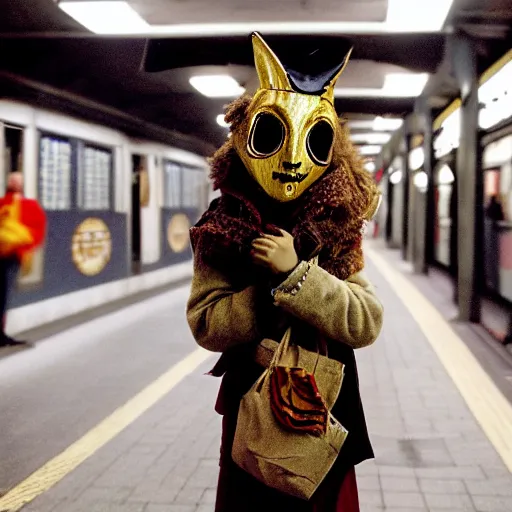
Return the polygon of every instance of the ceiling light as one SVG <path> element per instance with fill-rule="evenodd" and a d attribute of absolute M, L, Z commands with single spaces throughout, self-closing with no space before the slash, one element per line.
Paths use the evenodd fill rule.
<path fill-rule="evenodd" d="M 409 156 L 409 166 L 410 170 L 415 171 L 419 169 L 423 166 L 425 158 L 424 150 L 422 146 L 414 148 L 410 151 Z"/>
<path fill-rule="evenodd" d="M 396 185 L 401 182 L 402 176 L 402 171 L 399 170 L 392 173 L 389 178 L 390 182 L 394 185 Z"/>
<path fill-rule="evenodd" d="M 418 97 L 423 91 L 429 77 L 427 73 L 394 73 L 386 75 L 384 82 L 384 86 L 381 88 L 345 88 L 341 87 L 335 88 L 335 96 L 338 97 L 393 97 L 401 98 L 414 97 Z"/>
<path fill-rule="evenodd" d="M 135 34 L 148 32 L 151 28 L 149 24 L 139 16 L 137 12 L 124 1 L 103 1 L 63 1 L 58 4 L 60 8 L 79 23 L 91 31 L 98 34 Z"/>
<path fill-rule="evenodd" d="M 387 16 L 385 24 L 388 30 L 394 32 L 419 32 L 440 31 L 443 27 L 454 0 L 388 0 L 388 7 Z"/>
<path fill-rule="evenodd" d="M 342 35 L 355 34 L 375 34 L 405 32 L 437 32 L 442 29 L 454 0 L 388 0 L 387 19 L 383 22 L 305 21 L 293 22 L 259 21 L 249 20 L 245 22 L 225 23 L 176 23 L 168 25 L 148 25 L 124 0 L 104 1 L 100 0 L 82 1 L 63 1 L 59 2 L 59 7 L 91 31 L 100 34 L 141 34 L 158 37 L 205 37 L 244 36 L 255 31 L 270 35 L 281 34 L 285 35 L 338 34 Z"/>
<path fill-rule="evenodd" d="M 373 161 L 369 161 L 364 164 L 365 169 L 370 172 L 374 172 L 376 167 L 374 162 Z"/>
<path fill-rule="evenodd" d="M 392 73 L 387 75 L 386 75 L 383 89 L 385 90 L 387 96 L 398 97 L 416 97 L 421 94 L 428 80 L 429 76 L 427 73 Z"/>
<path fill-rule="evenodd" d="M 386 75 L 383 89 L 386 91 L 389 96 L 398 97 L 417 97 L 422 93 L 428 80 L 429 76 L 427 73 L 391 73 Z"/>
<path fill-rule="evenodd" d="M 254 21 L 227 23 L 177 23 L 169 25 L 151 25 L 148 34 L 158 37 L 204 37 L 245 36 L 249 33 L 256 31 L 268 35 L 300 35 L 333 34 L 345 35 L 354 34 L 383 34 L 400 32 L 404 31 L 430 33 L 439 31 L 439 22 L 418 17 L 413 21 L 399 23 L 375 22 L 331 22 L 327 21 L 311 22 L 276 22 Z M 417 0 L 410 0 L 407 5 L 412 4 L 412 8 L 404 9 L 404 20 L 411 20 L 417 10 L 414 8 Z M 450 4 L 452 0 L 443 0 Z"/>
<path fill-rule="evenodd" d="M 418 172 L 414 175 L 413 182 L 415 186 L 419 191 L 424 192 L 425 192 L 428 187 L 428 176 L 425 171 L 421 171 L 419 172 Z"/>
<path fill-rule="evenodd" d="M 375 145 L 367 145 L 365 146 L 361 146 L 359 149 L 361 155 L 375 155 L 381 152 L 381 146 Z"/>
<path fill-rule="evenodd" d="M 454 176 L 453 172 L 449 166 L 445 164 L 439 170 L 437 177 L 437 181 L 439 185 L 444 185 L 453 183 L 455 179 Z"/>
<path fill-rule="evenodd" d="M 374 121 L 374 119 L 370 120 L 359 120 L 349 121 L 348 124 L 350 128 L 355 129 L 373 129 Z"/>
<path fill-rule="evenodd" d="M 230 125 L 225 121 L 225 116 L 222 114 L 221 114 L 217 116 L 216 120 L 218 124 L 222 127 L 227 128 L 229 128 Z"/>
<path fill-rule="evenodd" d="M 205 76 L 197 76 L 191 77 L 189 81 L 191 85 L 203 95 L 212 98 L 235 97 L 239 96 L 245 92 L 244 88 L 240 86 L 236 80 L 230 76 L 226 75 L 207 75 Z"/>
<path fill-rule="evenodd" d="M 379 116 L 374 119 L 373 124 L 373 131 L 393 131 L 401 127 L 403 123 L 403 119 L 397 118 L 384 118 Z"/>
<path fill-rule="evenodd" d="M 370 133 L 352 133 L 351 138 L 353 142 L 358 142 L 370 144 L 384 144 L 388 142 L 391 138 L 391 134 L 382 132 L 381 133 L 374 132 Z"/>

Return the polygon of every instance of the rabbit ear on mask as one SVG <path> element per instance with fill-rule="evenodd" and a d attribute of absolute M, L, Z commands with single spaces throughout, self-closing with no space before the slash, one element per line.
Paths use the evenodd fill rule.
<path fill-rule="evenodd" d="M 287 69 L 272 50 L 259 33 L 255 32 L 252 36 L 254 58 L 260 84 L 260 89 L 269 90 L 276 90 L 319 95 L 334 105 L 334 87 L 348 64 L 353 48 L 349 48 L 341 62 L 313 75 L 309 72 Z"/>
<path fill-rule="evenodd" d="M 300 51 L 294 56 L 288 55 L 288 64 L 277 56 L 259 33 L 253 33 L 252 40 L 255 65 L 260 84 L 247 110 L 247 121 L 244 128 L 233 132 L 233 146 L 242 160 L 248 172 L 269 197 L 278 201 L 285 202 L 296 199 L 325 173 L 331 163 L 335 139 L 339 136 L 339 123 L 334 104 L 334 86 L 346 67 L 352 50 L 344 51 L 342 59 L 337 60 L 331 48 L 310 48 L 299 55 Z"/>

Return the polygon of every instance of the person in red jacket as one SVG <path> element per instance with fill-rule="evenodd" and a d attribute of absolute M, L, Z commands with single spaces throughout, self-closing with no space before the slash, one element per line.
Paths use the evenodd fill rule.
<path fill-rule="evenodd" d="M 30 264 L 32 252 L 44 242 L 46 227 L 46 216 L 44 211 L 36 200 L 23 198 L 23 177 L 21 173 L 15 172 L 9 175 L 6 194 L 0 201 L 0 313 L 2 321 L 0 327 L 0 347 L 7 346 L 21 345 L 25 342 L 15 340 L 5 333 L 6 314 L 9 297 L 15 285 L 17 275 L 21 268 L 27 268 Z M 1 222 L 8 216 L 12 223 L 14 215 L 14 222 L 19 224 L 24 235 L 14 242 L 6 233 L 10 233 Z"/>

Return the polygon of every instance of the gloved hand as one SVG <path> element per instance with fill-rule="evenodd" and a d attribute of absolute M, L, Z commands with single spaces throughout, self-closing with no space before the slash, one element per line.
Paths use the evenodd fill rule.
<path fill-rule="evenodd" d="M 280 229 L 282 236 L 277 236 L 266 234 L 263 237 L 253 240 L 252 245 L 251 257 L 256 264 L 269 268 L 273 273 L 278 274 L 289 273 L 297 266 L 299 262 L 297 254 L 295 250 L 293 236 L 284 230 Z"/>

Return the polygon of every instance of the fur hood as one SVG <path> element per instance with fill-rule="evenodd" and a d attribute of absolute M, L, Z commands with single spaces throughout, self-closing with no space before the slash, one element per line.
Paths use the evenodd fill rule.
<path fill-rule="evenodd" d="M 299 258 L 303 260 L 319 255 L 319 265 L 342 280 L 363 269 L 364 264 L 361 245 L 363 227 L 378 196 L 378 190 L 370 174 L 364 169 L 363 164 L 351 142 L 347 128 L 341 122 L 335 138 L 332 163 L 323 176 L 298 199 L 289 203 L 279 203 L 270 199 L 250 176 L 229 139 L 211 159 L 211 177 L 214 189 L 221 191 L 221 197 L 213 201 L 208 210 L 191 230 L 191 241 L 196 257 L 217 268 L 229 268 L 233 266 L 252 267 L 252 272 L 258 272 L 250 260 L 251 241 L 264 233 L 279 234 L 278 227 L 290 232 L 295 237 L 295 245 Z M 250 98 L 244 95 L 228 107 L 226 121 L 231 124 L 232 130 L 245 129 Z"/>

